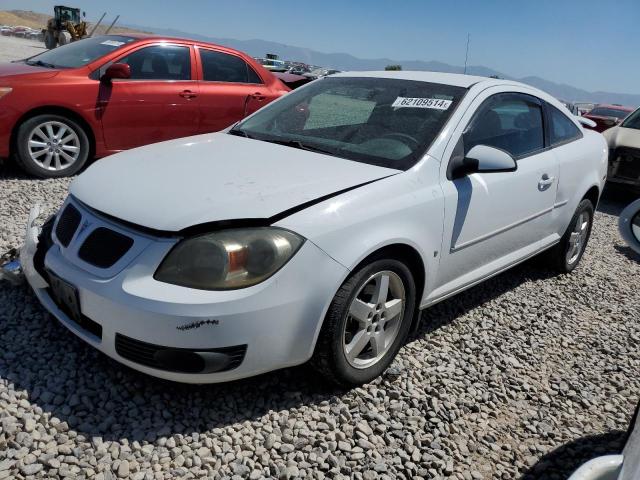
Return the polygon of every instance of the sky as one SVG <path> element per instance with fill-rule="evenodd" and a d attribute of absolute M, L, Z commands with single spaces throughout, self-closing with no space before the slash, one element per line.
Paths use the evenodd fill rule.
<path fill-rule="evenodd" d="M 307 0 L 179 0 L 67 0 L 67 4 L 77 6 L 86 11 L 88 20 L 97 19 L 108 8 L 107 20 L 120 13 L 120 23 L 174 29 L 216 37 L 268 40 L 330 53 L 348 53 L 361 58 L 388 58 L 400 60 L 435 60 L 457 65 L 464 65 L 467 34 L 470 34 L 469 65 L 483 65 L 515 77 L 536 76 L 592 91 L 640 94 L 640 62 L 637 29 L 640 24 L 640 0 L 325 0 L 312 2 Z M 48 13 L 59 0 L 0 0 L 0 9 L 24 9 Z"/>

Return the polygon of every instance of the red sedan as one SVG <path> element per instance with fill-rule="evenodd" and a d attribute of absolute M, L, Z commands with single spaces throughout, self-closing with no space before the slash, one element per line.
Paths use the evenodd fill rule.
<path fill-rule="evenodd" d="M 22 61 L 0 65 L 0 158 L 14 155 L 23 170 L 40 177 L 59 177 L 75 174 L 91 157 L 101 157 L 130 148 L 175 138 L 221 130 L 289 91 L 287 87 L 248 55 L 232 49 L 197 41 L 142 35 L 110 35 L 86 39 L 51 50 Z"/>
<path fill-rule="evenodd" d="M 633 108 L 617 105 L 613 105 L 599 104 L 587 113 L 582 116 L 593 120 L 597 125 L 592 129 L 601 132 L 617 125 L 634 110 Z"/>

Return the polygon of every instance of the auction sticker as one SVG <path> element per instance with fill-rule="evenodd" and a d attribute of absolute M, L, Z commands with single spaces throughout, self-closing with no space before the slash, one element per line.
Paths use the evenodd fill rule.
<path fill-rule="evenodd" d="M 101 42 L 102 45 L 106 45 L 111 46 L 118 47 L 122 45 L 124 45 L 125 42 L 118 41 L 112 40 L 108 40 Z"/>
<path fill-rule="evenodd" d="M 451 100 L 438 99 L 428 98 L 419 98 L 401 97 L 397 97 L 391 106 L 394 107 L 421 108 L 435 109 L 442 110 L 447 110 L 450 106 L 452 102 Z"/>

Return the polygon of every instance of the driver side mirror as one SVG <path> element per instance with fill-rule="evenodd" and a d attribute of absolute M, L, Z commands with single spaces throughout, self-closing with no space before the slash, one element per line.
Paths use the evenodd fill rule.
<path fill-rule="evenodd" d="M 640 254 L 640 199 L 633 202 L 622 211 L 619 218 L 619 230 L 625 242 L 635 251 Z"/>
<path fill-rule="evenodd" d="M 101 78 L 102 81 L 109 82 L 113 79 L 129 79 L 131 76 L 130 65 L 123 63 L 114 63 L 109 66 Z"/>
<path fill-rule="evenodd" d="M 497 148 L 484 145 L 476 145 L 460 160 L 458 165 L 453 170 L 453 178 L 458 178 L 475 173 L 486 173 L 509 172 L 515 171 L 518 168 L 516 162 L 510 154 Z"/>

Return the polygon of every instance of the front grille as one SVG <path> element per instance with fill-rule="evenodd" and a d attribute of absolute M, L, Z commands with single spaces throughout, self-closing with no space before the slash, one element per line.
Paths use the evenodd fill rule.
<path fill-rule="evenodd" d="M 640 180 L 640 149 L 629 148 L 625 147 L 620 147 L 615 149 L 611 157 L 615 166 L 614 177 L 617 177 L 630 180 Z"/>
<path fill-rule="evenodd" d="M 208 353 L 221 354 L 228 357 L 229 362 L 223 368 L 212 370 L 218 372 L 231 370 L 238 367 L 242 362 L 246 353 L 247 345 L 243 345 L 211 349 L 190 349 L 166 347 L 152 344 L 131 338 L 117 332 L 115 342 L 116 353 L 124 358 L 136 363 L 161 370 L 191 373 L 208 373 L 203 366 L 201 369 L 193 368 L 189 365 L 171 364 L 166 361 L 167 353 L 175 353 L 176 357 L 180 355 L 196 355 L 199 353 Z"/>
<path fill-rule="evenodd" d="M 114 265 L 118 260 L 124 256 L 134 243 L 133 239 L 129 237 L 104 227 L 98 227 L 87 238 L 81 247 L 78 253 L 79 258 L 90 264 L 100 268 L 108 268 Z"/>
<path fill-rule="evenodd" d="M 80 223 L 82 217 L 80 213 L 72 204 L 68 204 L 59 217 L 56 229 L 56 236 L 61 244 L 65 247 L 67 247 L 71 241 Z"/>

